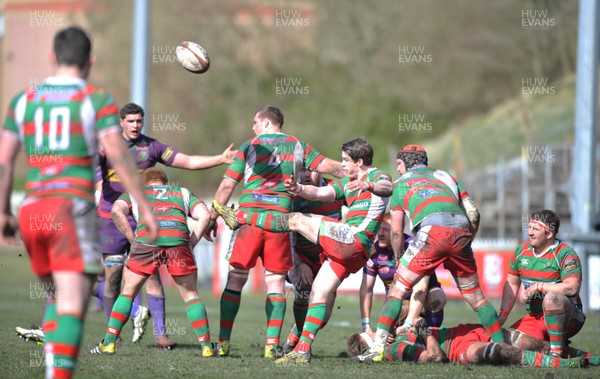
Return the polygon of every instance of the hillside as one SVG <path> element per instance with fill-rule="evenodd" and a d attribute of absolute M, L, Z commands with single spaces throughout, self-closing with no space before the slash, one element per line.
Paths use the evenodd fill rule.
<path fill-rule="evenodd" d="M 481 170 L 488 166 L 497 164 L 501 160 L 509 160 L 520 157 L 523 149 L 529 146 L 572 142 L 574 130 L 575 75 L 571 74 L 549 87 L 555 91 L 550 95 L 530 95 L 522 93 L 495 106 L 487 113 L 471 117 L 460 123 L 453 125 L 440 136 L 422 143 L 429 151 L 430 163 L 434 166 L 442 166 L 460 177 L 469 175 L 469 172 Z"/>
<path fill-rule="evenodd" d="M 229 0 L 210 2 L 181 0 L 174 2 L 152 1 L 149 98 L 147 122 L 150 135 L 191 154 L 217 154 L 230 142 L 241 143 L 250 136 L 253 111 L 266 104 L 281 106 L 287 116 L 284 130 L 308 141 L 326 155 L 337 158 L 342 143 L 359 135 L 366 136 L 376 149 L 375 164 L 392 172 L 394 151 L 401 145 L 436 138 L 473 115 L 483 114 L 519 93 L 523 77 L 547 81 L 551 87 L 573 71 L 576 41 L 577 2 L 514 0 L 491 2 L 484 0 L 456 0 L 449 6 L 441 6 L 438 0 L 380 0 L 375 7 L 372 2 L 323 1 Z M 92 80 L 109 88 L 121 105 L 128 102 L 132 11 L 115 0 L 94 1 L 96 11 L 90 14 L 90 26 L 97 38 L 97 60 Z M 181 69 L 173 59 L 174 45 L 182 40 L 196 40 L 206 48 L 212 60 L 210 71 L 196 77 Z M 194 174 L 171 169 L 172 180 L 208 194 L 213 193 L 223 170 L 214 169 Z M 553 21 L 554 27 L 545 29 L 522 28 L 526 9 L 542 9 L 545 19 Z M 417 121 L 417 128 L 402 132 L 399 123 Z M 490 132 L 485 129 L 477 132 L 487 136 Z"/>

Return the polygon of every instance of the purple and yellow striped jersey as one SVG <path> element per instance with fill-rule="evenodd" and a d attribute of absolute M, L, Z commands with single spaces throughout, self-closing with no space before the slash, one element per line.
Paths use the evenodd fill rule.
<path fill-rule="evenodd" d="M 25 188 L 27 197 L 46 197 L 51 196 L 76 197 L 94 202 L 94 180 L 93 157 L 96 151 L 96 137 L 110 130 L 118 130 L 118 109 L 110 95 L 103 90 L 87 84 L 83 79 L 75 78 L 49 77 L 44 83 L 20 93 L 12 99 L 5 122 L 5 131 L 17 133 L 24 146 L 28 166 L 29 166 Z"/>
<path fill-rule="evenodd" d="M 557 239 L 553 245 L 542 255 L 536 255 L 536 254 L 528 241 L 518 246 L 511 258 L 509 270 L 509 274 L 519 276 L 525 289 L 531 286 L 533 282 L 560 283 L 565 279 L 571 277 L 582 279 L 582 269 L 579 257 L 573 248 L 561 241 Z M 542 304 L 543 296 L 535 296 L 526 306 L 528 313 L 538 314 L 542 312 Z M 571 302 L 580 309 L 582 309 L 581 297 L 577 296 L 570 297 Z"/>
<path fill-rule="evenodd" d="M 303 168 L 315 172 L 324 158 L 314 147 L 290 135 L 282 133 L 272 133 L 270 134 L 262 134 L 246 142 L 240 146 L 235 160 L 227 169 L 224 176 L 238 183 L 243 180 L 244 184 L 240 201 L 240 208 L 248 210 L 270 210 L 284 212 L 290 212 L 292 208 L 293 196 L 287 192 L 284 186 L 284 180 L 291 176 L 298 177 Z"/>
<path fill-rule="evenodd" d="M 187 224 L 187 216 L 192 214 L 195 206 L 205 204 L 186 188 L 176 187 L 165 185 L 158 186 L 148 186 L 144 187 L 146 198 L 153 210 L 153 213 L 159 225 L 158 238 L 151 244 L 157 246 L 178 246 L 184 244 L 189 243 L 189 230 Z M 137 223 L 144 216 L 139 209 L 136 200 L 127 193 L 123 193 L 118 199 L 124 201 L 130 208 L 130 209 Z M 135 233 L 136 237 L 134 241 L 147 244 L 148 231 L 145 225 L 138 223 Z"/>
<path fill-rule="evenodd" d="M 351 179 L 347 177 L 335 181 L 332 185 L 336 195 L 335 200 L 342 200 L 349 209 L 346 216 L 346 223 L 351 226 L 355 235 L 369 251 L 383 218 L 389 198 L 383 198 L 376 195 L 369 191 L 358 191 L 348 192 L 344 190 L 345 186 Z M 390 175 L 379 169 L 372 167 L 358 180 L 368 182 L 391 181 Z"/>
<path fill-rule="evenodd" d="M 123 139 L 129 151 L 133 157 L 139 172 L 141 175 L 147 169 L 156 165 L 156 163 L 161 163 L 167 166 L 171 166 L 178 152 L 176 149 L 169 145 L 164 144 L 148 136 L 142 135 L 137 139 L 133 140 Z M 96 172 L 96 180 L 102 180 L 102 194 L 98 206 L 98 213 L 100 217 L 111 219 L 110 211 L 114 202 L 125 190 L 118 175 L 101 147 L 98 150 L 99 162 L 99 166 Z"/>
<path fill-rule="evenodd" d="M 463 199 L 469 195 L 460 183 L 453 177 L 443 170 L 437 170 L 424 166 L 411 168 L 394 182 L 394 188 L 390 203 L 391 211 L 404 211 L 410 222 L 410 229 L 414 231 L 426 217 L 435 214 L 467 215 L 461 205 Z"/>

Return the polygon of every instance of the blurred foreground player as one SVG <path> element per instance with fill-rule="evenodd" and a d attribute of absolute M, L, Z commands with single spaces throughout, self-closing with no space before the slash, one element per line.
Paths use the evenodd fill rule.
<path fill-rule="evenodd" d="M 85 82 L 93 62 L 90 39 L 81 28 L 69 27 L 55 34 L 52 62 L 55 66 L 54 75 L 38 86 L 19 93 L 11 102 L 0 141 L 0 223 L 2 243 L 17 245 L 16 235 L 18 228 L 31 260 L 32 268 L 48 290 L 49 301 L 46 310 L 44 326 L 45 330 L 46 378 L 69 378 L 73 375 L 83 333 L 83 321 L 95 275 L 101 271 L 101 256 L 97 239 L 97 219 L 94 202 L 94 172 L 92 158 L 95 152 L 98 140 L 115 164 L 115 169 L 121 174 L 125 188 L 138 198 L 143 195 L 140 177 L 136 173 L 135 166 L 120 137 L 117 109 L 110 94 Z M 18 225 L 9 208 L 15 161 L 21 144 L 23 144 L 29 168 L 25 187 L 26 196 L 20 210 Z M 141 222 L 148 231 L 148 239 L 156 239 L 157 226 L 148 203 L 144 198 L 138 206 L 148 215 Z"/>

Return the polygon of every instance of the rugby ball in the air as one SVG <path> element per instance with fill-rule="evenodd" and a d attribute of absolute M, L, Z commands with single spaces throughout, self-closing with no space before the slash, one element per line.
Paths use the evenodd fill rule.
<path fill-rule="evenodd" d="M 184 41 L 179 43 L 176 49 L 176 56 L 181 65 L 187 70 L 193 73 L 198 74 L 204 73 L 209 69 L 210 61 L 207 52 L 197 43 L 190 41 Z"/>

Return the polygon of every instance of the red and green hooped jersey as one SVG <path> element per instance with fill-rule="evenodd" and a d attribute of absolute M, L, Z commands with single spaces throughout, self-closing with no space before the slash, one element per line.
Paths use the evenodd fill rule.
<path fill-rule="evenodd" d="M 241 145 L 235 160 L 228 168 L 224 176 L 237 183 L 244 180 L 244 186 L 240 201 L 240 208 L 248 210 L 271 210 L 283 212 L 289 212 L 292 208 L 293 196 L 285 190 L 283 181 L 292 175 L 296 178 L 300 173 L 302 168 L 315 171 L 324 158 L 316 149 L 292 136 L 282 133 L 261 134 Z"/>
<path fill-rule="evenodd" d="M 529 242 L 526 242 L 518 246 L 511 258 L 509 274 L 519 276 L 523 284 L 524 288 L 528 288 L 533 282 L 560 283 L 565 279 L 571 277 L 582 279 L 582 269 L 579 257 L 573 248 L 561 241 L 557 239 L 553 245 L 544 253 L 537 256 Z M 526 305 L 527 311 L 534 314 L 542 313 L 542 304 L 543 296 L 536 296 Z M 578 295 L 570 298 L 573 304 L 580 309 L 582 309 L 581 299 Z"/>
<path fill-rule="evenodd" d="M 349 209 L 346 216 L 346 223 L 351 226 L 356 236 L 366 248 L 367 252 L 372 244 L 383 218 L 389 198 L 383 198 L 376 195 L 369 191 L 358 191 L 348 192 L 344 190 L 345 186 L 351 179 L 347 177 L 335 181 L 331 186 L 335 189 L 336 200 L 342 200 Z M 358 180 L 368 182 L 391 181 L 390 175 L 379 169 L 372 167 Z"/>
<path fill-rule="evenodd" d="M 395 181 L 394 188 L 390 203 L 392 211 L 404 211 L 410 222 L 410 227 L 412 231 L 428 216 L 434 214 L 443 214 L 466 215 L 460 204 L 465 197 L 469 196 L 465 189 L 450 175 L 442 170 L 437 170 L 424 166 L 411 168 L 403 175 Z"/>
<path fill-rule="evenodd" d="M 153 213 L 159 224 L 159 229 L 158 238 L 151 244 L 157 246 L 178 246 L 184 244 L 189 243 L 189 230 L 187 224 L 187 216 L 192 214 L 194 207 L 204 203 L 186 188 L 176 187 L 165 185 L 158 186 L 148 186 L 144 187 L 145 195 L 153 210 Z M 125 201 L 129 206 L 136 221 L 143 217 L 134 198 L 127 193 L 120 195 L 119 200 Z M 137 242 L 143 243 L 147 244 L 147 237 L 148 233 L 145 225 L 139 223 L 135 232 Z"/>
<path fill-rule="evenodd" d="M 27 197 L 44 197 L 51 196 L 76 197 L 94 202 L 94 174 L 92 157 L 96 151 L 96 135 L 118 127 L 118 109 L 110 95 L 103 90 L 89 85 L 83 79 L 73 78 L 50 77 L 43 83 L 20 93 L 12 99 L 5 123 L 5 131 L 17 133 L 23 144 L 29 169 L 25 188 Z"/>
<path fill-rule="evenodd" d="M 296 195 L 294 201 L 293 210 L 296 212 L 307 213 L 325 216 L 340 220 L 342 217 L 342 201 L 327 202 L 308 200 Z M 296 239 L 294 247 L 296 252 L 309 256 L 313 261 L 318 262 L 320 254 L 324 249 L 319 245 L 315 245 L 299 233 L 296 233 Z M 322 185 L 327 185 L 328 182 L 326 178 L 322 178 Z"/>

